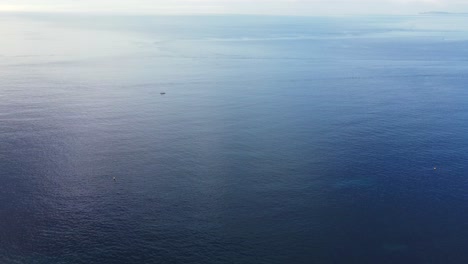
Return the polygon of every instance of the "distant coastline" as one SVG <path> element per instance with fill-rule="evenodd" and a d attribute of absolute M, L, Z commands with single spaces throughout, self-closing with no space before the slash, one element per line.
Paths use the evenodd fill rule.
<path fill-rule="evenodd" d="M 432 11 L 428 12 L 422 12 L 418 14 L 425 15 L 448 15 L 459 16 L 463 16 L 468 15 L 468 13 L 466 12 L 452 12 L 436 11 Z"/>

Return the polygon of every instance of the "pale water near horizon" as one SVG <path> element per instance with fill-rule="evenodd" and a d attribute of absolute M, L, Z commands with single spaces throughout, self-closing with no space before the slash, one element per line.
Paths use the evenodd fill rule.
<path fill-rule="evenodd" d="M 464 263 L 468 261 L 468 177 L 465 164 L 468 158 L 468 33 L 466 16 L 354 17 L 330 18 L 233 16 L 179 17 L 123 17 L 49 14 L 4 14 L 0 19 L 0 263 L 388 263 Z"/>

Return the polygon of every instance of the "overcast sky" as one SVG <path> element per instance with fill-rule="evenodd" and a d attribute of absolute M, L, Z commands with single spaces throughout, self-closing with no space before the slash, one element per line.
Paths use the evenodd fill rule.
<path fill-rule="evenodd" d="M 354 14 L 412 14 L 427 11 L 436 11 L 468 12 L 468 0 L 0 0 L 0 11 L 39 11 L 56 12 L 65 11 L 111 13 L 143 13 L 166 14 L 260 14 L 307 15 L 331 15 Z"/>

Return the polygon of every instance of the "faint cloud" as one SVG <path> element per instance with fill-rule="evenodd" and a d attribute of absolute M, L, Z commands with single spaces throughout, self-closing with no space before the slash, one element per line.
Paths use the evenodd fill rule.
<path fill-rule="evenodd" d="M 450 11 L 468 11 L 468 2 L 457 0 L 343 0 L 175 0 L 169 1 L 163 0 L 40 0 L 33 1 L 28 0 L 1 0 L 0 11 L 38 11 L 59 12 L 63 11 L 76 12 L 121 13 L 179 14 L 255 14 L 298 15 L 322 15 L 345 14 L 404 14 L 435 10 Z"/>

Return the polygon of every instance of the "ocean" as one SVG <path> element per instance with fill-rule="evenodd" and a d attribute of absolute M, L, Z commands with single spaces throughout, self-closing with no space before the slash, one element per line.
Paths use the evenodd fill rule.
<path fill-rule="evenodd" d="M 93 263 L 267 263 L 468 263 L 468 175 L 466 171 L 468 154 L 468 15 L 450 15 L 303 17 L 243 16 L 118 16 L 77 14 L 1 13 L 0 22 L 0 264 Z"/>

